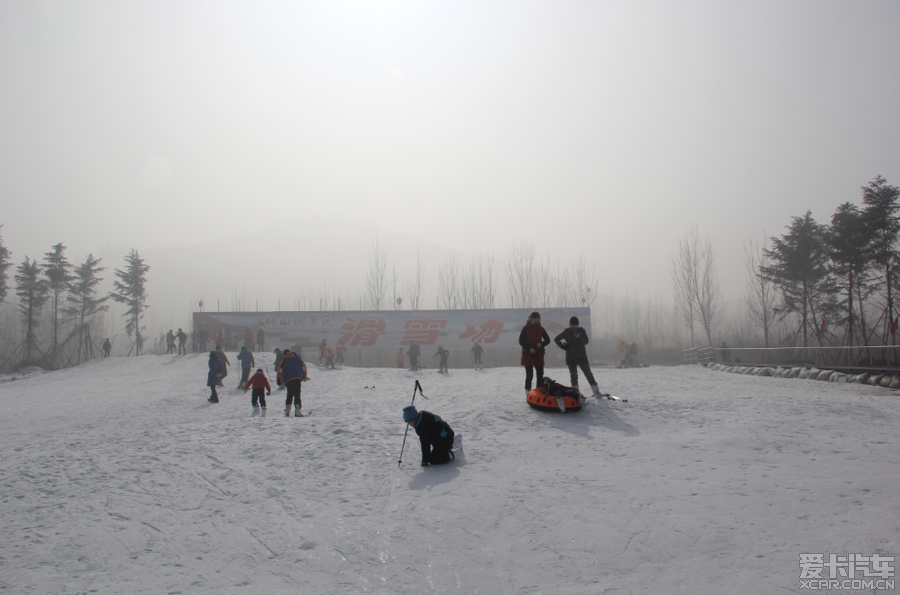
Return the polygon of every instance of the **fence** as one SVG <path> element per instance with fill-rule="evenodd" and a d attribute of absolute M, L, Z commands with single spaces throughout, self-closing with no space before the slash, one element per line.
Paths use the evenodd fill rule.
<path fill-rule="evenodd" d="M 899 345 L 878 345 L 880 346 L 808 347 L 697 347 L 682 350 L 682 364 L 709 363 L 723 363 L 779 366 L 788 366 L 808 364 L 817 366 L 828 365 L 858 366 L 863 367 L 896 366 L 900 360 Z"/>

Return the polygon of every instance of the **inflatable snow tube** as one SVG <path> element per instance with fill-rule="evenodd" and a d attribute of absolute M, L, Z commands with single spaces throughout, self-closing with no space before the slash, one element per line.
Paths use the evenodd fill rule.
<path fill-rule="evenodd" d="M 527 394 L 526 401 L 531 407 L 539 410 L 546 411 L 561 412 L 556 396 L 547 395 L 543 390 L 537 388 L 532 390 Z M 575 412 L 581 410 L 581 406 L 576 397 L 564 396 L 565 412 Z"/>

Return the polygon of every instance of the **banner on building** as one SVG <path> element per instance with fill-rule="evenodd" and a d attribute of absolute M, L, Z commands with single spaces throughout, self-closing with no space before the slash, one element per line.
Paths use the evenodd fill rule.
<path fill-rule="evenodd" d="M 486 348 L 518 347 L 518 337 L 532 309 L 486 309 L 482 310 L 355 311 L 235 312 L 194 312 L 193 317 L 193 330 L 205 329 L 209 343 L 221 344 L 227 349 L 256 343 L 261 328 L 265 348 L 316 348 L 324 338 L 331 347 L 341 341 L 349 349 L 391 349 L 406 348 L 412 341 L 421 346 L 441 346 L 445 348 L 470 348 L 477 342 Z M 570 316 L 577 316 L 581 326 L 590 329 L 590 308 L 553 308 L 541 310 L 542 324 L 551 338 L 569 326 Z"/>

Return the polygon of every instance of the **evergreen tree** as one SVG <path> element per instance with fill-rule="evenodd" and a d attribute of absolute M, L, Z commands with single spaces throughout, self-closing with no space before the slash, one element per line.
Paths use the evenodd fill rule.
<path fill-rule="evenodd" d="M 832 223 L 826 237 L 837 285 L 844 298 L 837 303 L 847 314 L 838 321 L 847 324 L 847 345 L 854 345 L 854 293 L 857 297 L 862 344 L 866 344 L 865 312 L 865 301 L 874 289 L 868 283 L 869 263 L 871 262 L 873 237 L 862 213 L 856 205 L 847 202 L 839 206 L 832 218 Z"/>
<path fill-rule="evenodd" d="M 887 318 L 884 324 L 885 328 L 889 327 L 895 316 L 892 289 L 898 263 L 897 241 L 900 236 L 900 221 L 896 215 L 900 207 L 900 189 L 889 184 L 879 175 L 862 190 L 864 206 L 864 216 L 866 224 L 873 236 L 873 257 L 874 265 L 883 276 L 881 282 L 887 291 Z"/>
<path fill-rule="evenodd" d="M 143 341 L 141 322 L 146 305 L 146 274 L 150 267 L 146 265 L 136 250 L 132 249 L 126 257 L 126 266 L 124 270 L 115 269 L 114 291 L 109 294 L 112 299 L 127 306 L 125 315 L 126 321 L 126 331 L 129 336 L 134 335 L 135 339 L 135 356 L 140 355 L 142 351 Z"/>
<path fill-rule="evenodd" d="M 49 289 L 47 281 L 41 276 L 41 268 L 36 260 L 31 260 L 26 256 L 25 260 L 18 266 L 15 278 L 17 285 L 16 293 L 19 299 L 18 309 L 26 329 L 25 346 L 25 362 L 29 364 L 32 360 L 32 351 L 38 347 L 35 336 L 35 330 L 39 324 L 39 316 L 49 296 Z"/>
<path fill-rule="evenodd" d="M 820 318 L 830 306 L 829 299 L 833 297 L 835 289 L 830 281 L 824 228 L 812 218 L 810 210 L 802 217 L 794 217 L 788 233 L 779 238 L 771 237 L 773 248 L 765 251 L 772 264 L 762 268 L 761 273 L 778 286 L 783 298 L 783 305 L 778 308 L 782 318 L 794 313 L 800 317 L 800 328 L 797 332 L 802 332 L 804 347 L 808 346 L 809 329 L 818 334 Z"/>
<path fill-rule="evenodd" d="M 11 253 L 3 244 L 1 236 L 0 239 L 0 305 L 5 301 L 8 294 L 8 270 L 11 265 L 10 257 Z M 2 229 L 2 225 L 0 225 L 0 229 Z"/>
<path fill-rule="evenodd" d="M 94 316 L 99 313 L 108 310 L 109 306 L 105 302 L 109 299 L 109 295 L 101 298 L 96 297 L 96 287 L 102 280 L 97 274 L 107 268 L 98 265 L 101 259 L 94 259 L 90 253 L 83 264 L 75 267 L 64 313 L 77 322 L 76 332 L 78 336 L 78 362 L 83 361 L 83 355 L 92 353 L 89 327 Z"/>
<path fill-rule="evenodd" d="M 59 317 L 60 309 L 60 301 L 68 288 L 69 283 L 72 277 L 71 272 L 72 267 L 65 255 L 65 246 L 61 242 L 52 247 L 53 251 L 45 253 L 43 267 L 51 297 L 52 319 L 52 345 L 51 354 L 55 357 L 57 353 L 59 344 L 59 331 L 61 324 Z"/>

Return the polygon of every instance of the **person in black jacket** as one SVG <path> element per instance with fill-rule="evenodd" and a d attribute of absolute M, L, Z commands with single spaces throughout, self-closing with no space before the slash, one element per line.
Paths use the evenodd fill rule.
<path fill-rule="evenodd" d="M 403 413 L 404 421 L 414 428 L 420 439 L 422 451 L 422 467 L 427 466 L 446 463 L 453 460 L 454 456 L 451 450 L 454 440 L 454 432 L 449 425 L 439 417 L 428 411 L 417 411 L 413 405 L 404 408 Z"/>
<path fill-rule="evenodd" d="M 555 337 L 554 343 L 566 352 L 566 361 L 570 374 L 571 386 L 578 390 L 578 368 L 580 367 L 592 390 L 595 397 L 602 396 L 591 370 L 585 347 L 590 342 L 585 330 L 579 326 L 579 319 L 572 315 L 569 327 Z"/>

